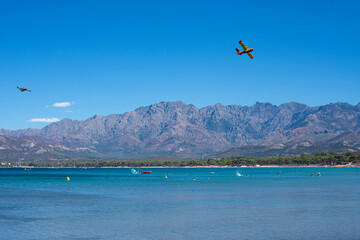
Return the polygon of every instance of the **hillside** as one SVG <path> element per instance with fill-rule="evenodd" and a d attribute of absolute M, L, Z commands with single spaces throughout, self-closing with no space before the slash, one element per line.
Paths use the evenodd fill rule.
<path fill-rule="evenodd" d="M 0 128 L 0 135 L 9 136 L 16 140 L 9 141 L 11 146 L 17 146 L 19 141 L 30 141 L 23 138 L 30 137 L 38 139 L 35 144 L 47 144 L 69 148 L 74 156 L 79 153 L 76 149 L 82 149 L 80 156 L 104 156 L 114 158 L 140 158 L 162 156 L 189 157 L 201 158 L 212 155 L 220 156 L 223 151 L 235 154 L 245 155 L 249 152 L 263 152 L 270 155 L 274 154 L 268 149 L 277 149 L 275 155 L 281 156 L 301 153 L 301 143 L 323 151 L 342 151 L 359 149 L 360 143 L 360 105 L 353 106 L 347 103 L 335 103 L 322 106 L 311 107 L 295 102 L 286 103 L 278 106 L 267 103 L 257 103 L 253 106 L 225 105 L 219 104 L 202 108 L 180 102 L 162 102 L 148 106 L 139 108 L 131 112 L 101 116 L 96 115 L 83 121 L 66 119 L 51 124 L 41 129 L 28 129 L 13 131 Z M 34 152 L 26 149 L 27 156 L 34 156 Z M 4 150 L 0 151 L 3 160 Z M 88 149 L 85 155 L 83 149 Z M 248 149 L 240 152 L 239 149 Z M 294 151 L 288 150 L 295 147 Z M 345 147 L 334 147 L 340 145 Z M 56 154 L 60 152 L 55 149 Z"/>

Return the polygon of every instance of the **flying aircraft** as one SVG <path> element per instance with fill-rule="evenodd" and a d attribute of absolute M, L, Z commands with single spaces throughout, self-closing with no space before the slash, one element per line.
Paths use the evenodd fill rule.
<path fill-rule="evenodd" d="M 241 51 L 237 48 L 236 47 L 237 55 L 242 55 L 243 53 L 247 53 L 252 60 L 254 58 L 250 52 L 251 52 L 255 49 L 251 48 L 247 48 L 249 47 L 247 45 L 246 47 L 242 41 L 239 41 L 239 43 L 244 50 L 242 51 Z"/>
<path fill-rule="evenodd" d="M 27 91 L 31 92 L 32 91 L 26 88 L 16 87 L 22 92 Z"/>

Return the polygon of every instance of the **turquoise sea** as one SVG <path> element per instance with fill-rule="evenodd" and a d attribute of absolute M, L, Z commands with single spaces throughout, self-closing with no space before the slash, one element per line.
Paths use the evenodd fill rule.
<path fill-rule="evenodd" d="M 337 169 L 333 168 L 162 168 L 140 169 L 153 171 L 150 175 L 140 174 L 133 175 L 129 169 L 37 169 L 25 170 L 20 168 L 0 169 L 0 239 L 123 239 L 305 239 L 360 239 L 360 168 Z M 321 177 L 309 175 L 319 172 Z"/>

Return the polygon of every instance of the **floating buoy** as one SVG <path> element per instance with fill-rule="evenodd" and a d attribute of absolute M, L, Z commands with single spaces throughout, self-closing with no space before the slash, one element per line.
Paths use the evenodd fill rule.
<path fill-rule="evenodd" d="M 70 181 L 70 179 L 71 178 L 67 177 L 67 181 Z"/>

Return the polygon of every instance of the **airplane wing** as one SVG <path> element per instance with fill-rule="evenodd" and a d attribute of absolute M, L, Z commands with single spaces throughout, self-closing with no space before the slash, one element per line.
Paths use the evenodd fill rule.
<path fill-rule="evenodd" d="M 244 50 L 246 50 L 247 49 L 245 45 L 244 45 L 242 41 L 239 41 L 239 43 Z"/>
<path fill-rule="evenodd" d="M 254 58 L 251 53 L 247 53 L 252 60 Z"/>

